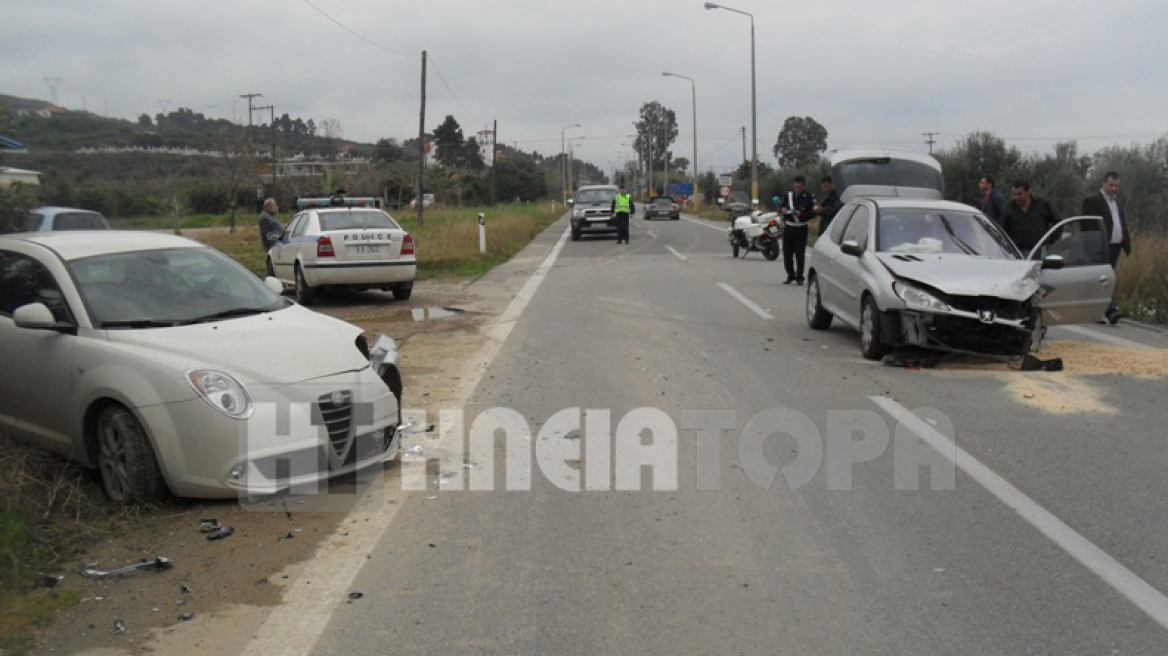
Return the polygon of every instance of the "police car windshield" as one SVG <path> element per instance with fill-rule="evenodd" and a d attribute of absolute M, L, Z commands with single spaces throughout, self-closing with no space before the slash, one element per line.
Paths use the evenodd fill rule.
<path fill-rule="evenodd" d="M 387 214 L 379 210 L 367 210 L 351 209 L 349 210 L 321 212 L 320 217 L 321 231 L 331 231 L 361 229 L 400 229 L 399 225 Z"/>

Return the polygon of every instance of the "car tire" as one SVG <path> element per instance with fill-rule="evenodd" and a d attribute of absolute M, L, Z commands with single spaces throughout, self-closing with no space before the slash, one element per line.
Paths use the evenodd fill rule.
<path fill-rule="evenodd" d="M 294 270 L 295 285 L 294 288 L 296 301 L 303 305 L 307 305 L 311 303 L 315 297 L 315 291 L 310 287 L 305 279 L 300 265 L 296 264 Z"/>
<path fill-rule="evenodd" d="M 412 294 L 413 282 L 399 284 L 392 288 L 392 292 L 395 299 L 403 301 L 408 300 Z"/>
<path fill-rule="evenodd" d="M 581 231 L 574 229 L 571 232 L 571 241 L 579 241 L 581 237 Z"/>
<path fill-rule="evenodd" d="M 773 261 L 777 259 L 780 253 L 778 243 L 772 241 L 763 247 L 763 254 L 766 260 Z"/>
<path fill-rule="evenodd" d="M 675 221 L 680 219 L 680 217 L 679 216 L 678 216 L 671 217 L 671 220 L 675 220 Z"/>
<path fill-rule="evenodd" d="M 737 241 L 731 241 L 732 251 L 732 257 L 736 259 L 739 257 L 739 253 L 740 249 Z"/>
<path fill-rule="evenodd" d="M 860 324 L 861 353 L 864 358 L 870 360 L 879 360 L 890 351 L 890 347 L 884 342 L 879 310 L 871 295 L 865 295 L 862 302 Z"/>
<path fill-rule="evenodd" d="M 164 498 L 168 490 L 146 433 L 134 415 L 122 405 L 112 405 L 103 409 L 96 422 L 97 462 L 103 490 L 112 501 L 121 505 L 155 502 Z"/>
<path fill-rule="evenodd" d="M 806 307 L 808 324 L 811 329 L 816 330 L 826 330 L 830 327 L 834 316 L 822 307 L 820 292 L 817 276 L 811 274 L 808 279 Z"/>

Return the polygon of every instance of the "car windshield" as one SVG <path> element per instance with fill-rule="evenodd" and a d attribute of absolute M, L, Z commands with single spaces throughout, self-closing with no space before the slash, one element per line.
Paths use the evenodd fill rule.
<path fill-rule="evenodd" d="M 348 211 L 332 211 L 320 213 L 319 219 L 321 228 L 324 232 L 332 231 L 371 228 L 376 229 L 400 229 L 399 225 L 385 212 L 378 210 L 350 210 Z"/>
<path fill-rule="evenodd" d="M 577 192 L 576 199 L 577 203 L 608 203 L 616 196 L 616 189 L 585 189 Z"/>
<path fill-rule="evenodd" d="M 672 205 L 673 203 L 672 199 L 667 197 L 655 197 L 652 202 L 655 204 L 664 205 Z"/>
<path fill-rule="evenodd" d="M 1020 257 L 1009 239 L 994 223 L 977 213 L 923 208 L 888 208 L 881 210 L 877 230 L 879 251 L 891 253 L 950 253 L 974 255 L 1002 259 L 1015 259 Z"/>
<path fill-rule="evenodd" d="M 90 257 L 69 262 L 68 267 L 95 326 L 102 328 L 150 328 L 222 320 L 230 317 L 274 311 L 288 306 L 287 302 L 267 288 L 258 278 L 242 266 L 217 251 L 207 248 L 179 248 L 118 253 Z"/>
<path fill-rule="evenodd" d="M 750 197 L 748 193 L 743 191 L 732 191 L 727 199 L 727 203 L 735 203 L 750 204 Z"/>
<path fill-rule="evenodd" d="M 927 165 L 917 162 L 885 157 L 885 158 L 860 159 L 841 162 L 833 167 L 832 176 L 840 193 L 848 187 L 861 185 L 911 187 L 943 191 L 943 179 L 940 171 Z"/>

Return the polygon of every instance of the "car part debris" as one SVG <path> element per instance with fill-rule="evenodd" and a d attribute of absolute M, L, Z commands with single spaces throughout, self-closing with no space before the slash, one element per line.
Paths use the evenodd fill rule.
<path fill-rule="evenodd" d="M 64 575 L 51 575 L 42 573 L 38 573 L 40 587 L 51 589 L 56 587 L 65 577 Z"/>
<path fill-rule="evenodd" d="M 180 585 L 180 592 L 183 594 L 189 594 L 191 593 L 191 589 L 187 586 L 186 585 L 182 585 L 181 587 Z"/>
<path fill-rule="evenodd" d="M 116 619 L 110 632 L 111 635 L 123 635 L 126 631 L 126 627 L 124 621 L 120 619 Z"/>
<path fill-rule="evenodd" d="M 413 455 L 420 456 L 424 454 L 423 448 L 419 445 L 413 445 L 403 449 L 402 452 L 405 455 Z"/>
<path fill-rule="evenodd" d="M 200 519 L 199 531 L 203 533 L 208 533 L 220 530 L 221 526 L 217 519 L 211 518 L 213 519 Z"/>
<path fill-rule="evenodd" d="M 1020 368 L 1021 371 L 1048 371 L 1055 372 L 1064 370 L 1062 358 L 1055 358 L 1044 360 L 1028 354 L 1023 359 Z"/>
<path fill-rule="evenodd" d="M 353 600 L 361 599 L 363 597 L 363 593 L 359 592 L 352 592 L 348 594 L 348 599 Z"/>
<path fill-rule="evenodd" d="M 223 526 L 216 530 L 206 535 L 206 540 L 211 541 L 221 540 L 230 536 L 234 533 L 234 529 L 229 526 Z"/>
<path fill-rule="evenodd" d="M 116 569 L 107 571 L 98 570 L 95 566 L 88 566 L 80 571 L 81 575 L 90 578 L 101 579 L 126 574 L 138 570 L 154 570 L 159 571 L 171 568 L 174 564 L 166 557 L 157 556 L 152 560 L 144 560 L 139 563 Z"/>
<path fill-rule="evenodd" d="M 191 621 L 194 617 L 194 613 L 186 613 L 179 616 L 178 619 L 183 622 L 187 622 Z"/>

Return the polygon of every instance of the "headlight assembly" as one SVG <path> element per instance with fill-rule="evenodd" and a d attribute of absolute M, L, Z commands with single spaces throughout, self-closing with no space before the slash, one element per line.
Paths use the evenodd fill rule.
<path fill-rule="evenodd" d="M 947 312 L 951 310 L 950 306 L 945 303 L 932 294 L 919 288 L 901 283 L 894 283 L 894 289 L 900 298 L 909 306 L 913 308 L 937 312 Z"/>
<path fill-rule="evenodd" d="M 243 385 L 227 374 L 211 370 L 195 370 L 187 373 L 187 379 L 190 384 L 208 404 L 229 417 L 236 419 L 243 419 L 249 417 L 253 410 L 252 402 Z"/>

